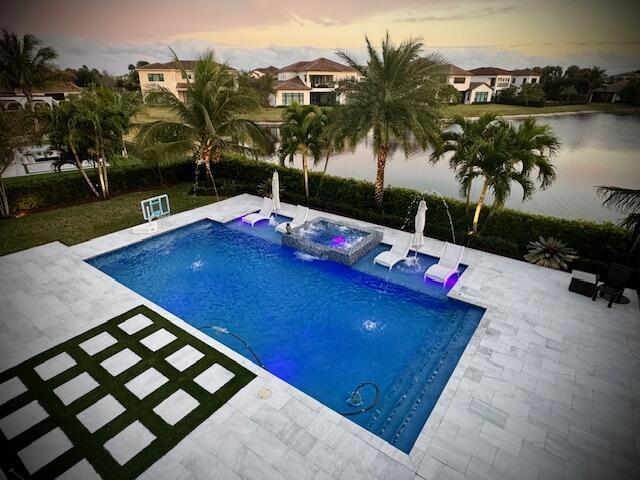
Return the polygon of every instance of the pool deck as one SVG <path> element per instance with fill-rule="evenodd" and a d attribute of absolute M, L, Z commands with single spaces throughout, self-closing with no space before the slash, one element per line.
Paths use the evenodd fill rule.
<path fill-rule="evenodd" d="M 196 329 L 84 262 L 87 258 L 143 240 L 150 234 L 135 234 L 128 229 L 70 247 L 57 242 L 0 257 L 0 359 L 3 371 L 142 303 L 259 375 L 140 477 L 146 479 L 420 479 L 537 479 L 640 478 L 640 312 L 635 292 L 626 292 L 632 303 L 607 309 L 605 300 L 596 301 L 567 291 L 570 275 L 468 248 L 461 261 L 469 266 L 449 295 L 488 309 L 409 455 L 400 451 Z M 169 217 L 159 233 L 206 218 L 223 223 L 260 208 L 261 198 L 245 194 Z M 439 257 L 444 243 L 426 236 L 422 253 Z M 371 224 L 312 210 L 309 218 L 323 215 L 371 228 Z M 269 399 L 260 400 L 256 393 L 266 385 L 274 392 Z M 397 231 L 385 227 L 385 243 L 391 243 Z M 292 215 L 295 207 L 284 203 L 280 213 Z"/>

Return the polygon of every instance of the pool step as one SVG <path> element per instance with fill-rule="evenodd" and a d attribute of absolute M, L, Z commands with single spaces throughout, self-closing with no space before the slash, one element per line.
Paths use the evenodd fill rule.
<path fill-rule="evenodd" d="M 436 403 L 443 386 L 432 384 L 446 383 L 456 365 L 460 355 L 468 343 L 468 339 L 462 332 L 470 316 L 469 312 L 458 312 L 436 332 L 438 339 L 434 344 L 433 337 L 426 339 L 425 347 L 417 352 L 404 374 L 391 387 L 391 393 L 374 412 L 367 424 L 367 428 L 387 441 L 401 449 L 409 448 L 413 443 L 424 423 Z M 444 354 L 438 354 L 444 349 Z"/>

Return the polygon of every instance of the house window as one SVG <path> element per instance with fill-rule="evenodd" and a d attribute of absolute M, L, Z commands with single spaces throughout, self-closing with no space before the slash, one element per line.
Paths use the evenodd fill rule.
<path fill-rule="evenodd" d="M 187 73 L 186 75 L 183 73 L 181 73 L 181 77 L 186 80 L 188 78 L 190 81 L 193 77 L 191 73 Z"/>
<path fill-rule="evenodd" d="M 516 83 L 516 79 L 514 76 L 512 79 L 512 83 L 515 84 Z"/>
<path fill-rule="evenodd" d="M 465 77 L 454 77 L 453 83 L 456 84 L 464 84 L 466 80 Z"/>
<path fill-rule="evenodd" d="M 152 73 L 148 74 L 148 81 L 153 82 L 164 82 L 164 75 L 160 73 L 155 73 L 151 74 Z"/>
<path fill-rule="evenodd" d="M 290 105 L 295 102 L 302 104 L 304 103 L 304 94 L 302 93 L 283 93 L 282 96 L 282 104 L 285 105 Z"/>
<path fill-rule="evenodd" d="M 488 99 L 488 92 L 476 92 L 474 98 L 474 103 L 487 103 Z"/>
<path fill-rule="evenodd" d="M 536 84 L 538 80 L 537 78 L 532 78 L 531 80 L 531 84 Z"/>
<path fill-rule="evenodd" d="M 334 83 L 332 75 L 310 75 L 311 86 L 315 88 L 317 87 L 322 88 L 329 88 L 333 87 Z"/>

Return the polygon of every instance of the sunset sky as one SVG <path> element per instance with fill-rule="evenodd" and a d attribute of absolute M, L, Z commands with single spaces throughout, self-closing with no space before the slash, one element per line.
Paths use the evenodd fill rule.
<path fill-rule="evenodd" d="M 237 68 L 247 69 L 270 65 L 278 66 L 322 56 L 334 58 L 335 48 L 346 49 L 361 57 L 365 34 L 377 42 L 387 29 L 396 41 L 413 35 L 422 37 L 429 50 L 439 51 L 450 61 L 464 68 L 491 66 L 514 68 L 548 64 L 592 66 L 599 65 L 614 73 L 640 68 L 640 31 L 637 27 L 640 13 L 637 1 L 548 0 L 530 1 L 481 0 L 470 2 L 451 0 L 326 0 L 320 1 L 266 0 L 1 0 L 0 25 L 14 32 L 35 34 L 60 53 L 59 64 L 64 67 L 78 67 L 84 64 L 114 73 L 125 73 L 128 64 L 141 59 L 149 61 L 169 61 L 168 45 L 173 47 L 183 59 L 196 58 L 205 48 L 212 48 L 220 58 Z"/>

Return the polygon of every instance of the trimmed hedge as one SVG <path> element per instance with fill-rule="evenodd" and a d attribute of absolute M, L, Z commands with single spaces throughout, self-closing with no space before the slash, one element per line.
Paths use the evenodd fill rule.
<path fill-rule="evenodd" d="M 96 199 L 89 189 L 83 178 L 77 173 L 64 172 L 55 174 L 43 174 L 42 176 L 24 177 L 6 183 L 7 194 L 12 211 L 16 212 L 84 202 Z M 129 167 L 113 167 L 109 169 L 109 186 L 111 194 L 143 190 L 166 183 L 170 184 L 193 179 L 193 166 L 190 162 L 162 169 L 162 179 L 158 169 L 140 165 Z M 99 191 L 97 174 L 91 170 L 87 170 L 88 175 Z"/>
<path fill-rule="evenodd" d="M 266 162 L 251 160 L 238 155 L 227 154 L 213 168 L 220 193 L 231 195 L 242 192 L 257 193 L 258 184 L 271 176 L 275 169 L 279 172 L 283 200 L 293 203 L 302 203 L 319 209 L 392 227 L 412 230 L 414 217 L 419 200 L 424 199 L 428 207 L 426 231 L 428 235 L 445 240 L 451 240 L 451 229 L 445 206 L 437 196 L 425 195 L 411 189 L 392 187 L 385 190 L 384 207 L 381 211 L 374 203 L 374 185 L 369 182 L 311 172 L 309 177 L 311 198 L 305 198 L 302 171 Z M 487 221 L 488 209 L 483 209 L 479 235 L 468 235 L 472 212 L 467 212 L 464 202 L 447 198 L 457 242 L 479 249 L 519 259 L 525 254 L 528 242 L 541 236 L 558 238 L 577 250 L 580 257 L 572 266 L 588 271 L 599 272 L 613 261 L 624 261 L 631 247 L 631 233 L 610 224 L 601 224 L 536 215 L 508 209 L 497 210 Z M 7 195 L 14 211 L 42 208 L 91 200 L 93 196 L 79 175 L 60 174 L 14 182 L 7 182 Z M 129 167 L 112 167 L 109 174 L 110 189 L 113 194 L 150 188 L 165 183 L 193 180 L 194 167 L 191 162 L 164 168 L 161 179 L 159 170 L 141 165 Z M 211 194 L 210 189 L 204 187 L 198 194 Z"/>

